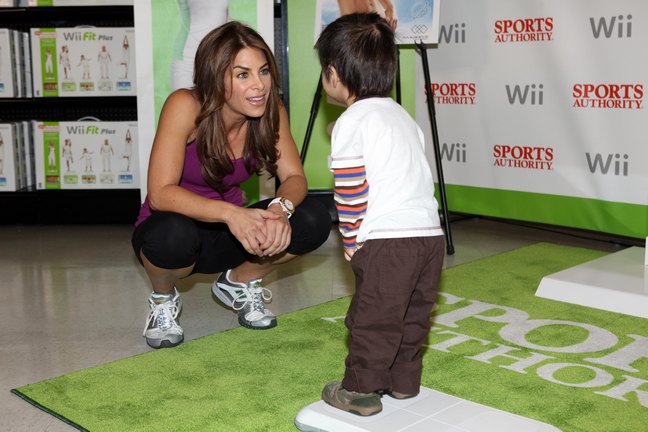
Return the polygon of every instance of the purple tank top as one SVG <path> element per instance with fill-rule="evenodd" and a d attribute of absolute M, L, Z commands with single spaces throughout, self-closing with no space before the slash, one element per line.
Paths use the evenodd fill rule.
<path fill-rule="evenodd" d="M 200 161 L 197 152 L 195 140 L 186 146 L 185 160 L 179 185 L 184 188 L 206 198 L 225 201 L 235 205 L 243 206 L 243 199 L 240 184 L 248 179 L 250 175 L 247 171 L 244 164 L 244 158 L 240 158 L 232 160 L 234 168 L 233 173 L 228 175 L 223 178 L 223 187 L 224 191 L 222 195 L 206 183 L 202 176 L 200 166 Z M 148 196 L 147 196 L 140 210 L 135 226 L 139 225 L 151 215 L 152 211 L 150 208 Z"/>

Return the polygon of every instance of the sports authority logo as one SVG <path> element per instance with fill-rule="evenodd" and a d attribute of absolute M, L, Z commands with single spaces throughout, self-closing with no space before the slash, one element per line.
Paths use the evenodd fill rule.
<path fill-rule="evenodd" d="M 512 20 L 508 19 L 504 20 L 498 20 L 495 22 L 494 29 L 496 35 L 495 40 L 496 43 L 513 43 L 536 42 L 553 41 L 554 17 L 545 17 L 543 18 L 528 18 Z"/>
<path fill-rule="evenodd" d="M 434 98 L 435 104 L 454 105 L 474 105 L 476 102 L 476 83 L 431 83 L 431 91 Z"/>
<path fill-rule="evenodd" d="M 574 99 L 573 108 L 608 109 L 643 109 L 644 95 L 643 84 L 602 84 L 580 83 L 574 84 L 572 95 Z"/>
<path fill-rule="evenodd" d="M 493 148 L 494 166 L 505 168 L 515 168 L 535 170 L 548 171 L 552 170 L 554 155 L 554 149 L 550 147 L 511 146 L 496 144 Z"/>

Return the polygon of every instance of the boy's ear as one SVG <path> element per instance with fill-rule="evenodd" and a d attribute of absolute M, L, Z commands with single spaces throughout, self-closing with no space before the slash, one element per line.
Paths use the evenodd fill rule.
<path fill-rule="evenodd" d="M 339 77 L 337 71 L 334 66 L 330 65 L 328 66 L 329 70 L 329 75 L 330 77 L 329 82 L 334 86 L 332 87 L 337 87 L 337 85 L 339 81 Z"/>

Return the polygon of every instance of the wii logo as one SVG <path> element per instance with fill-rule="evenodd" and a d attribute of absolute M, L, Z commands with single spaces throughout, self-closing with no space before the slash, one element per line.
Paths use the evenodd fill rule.
<path fill-rule="evenodd" d="M 443 143 L 440 149 L 441 157 L 448 162 L 465 163 L 467 162 L 467 147 L 465 143 Z"/>
<path fill-rule="evenodd" d="M 629 14 L 624 17 L 623 15 L 613 16 L 609 18 L 601 17 L 596 21 L 595 17 L 590 17 L 590 23 L 594 39 L 599 39 L 602 34 L 605 38 L 609 39 L 613 37 L 620 38 L 632 38 L 632 15 Z"/>
<path fill-rule="evenodd" d="M 439 43 L 443 43 L 448 44 L 453 43 L 457 44 L 466 42 L 466 26 L 464 22 L 460 24 L 452 24 L 448 26 L 444 25 L 440 25 L 439 39 Z"/>
<path fill-rule="evenodd" d="M 592 174 L 599 172 L 604 175 L 608 175 L 609 172 L 611 175 L 627 177 L 629 172 L 629 156 L 626 154 L 622 155 L 618 154 L 609 154 L 605 156 L 599 153 L 594 154 L 593 158 L 590 153 L 586 153 L 586 157 L 589 170 Z"/>
<path fill-rule="evenodd" d="M 526 86 L 517 85 L 513 86 L 509 85 L 505 86 L 509 103 L 513 105 L 517 103 L 521 105 L 525 105 L 528 103 L 531 105 L 544 105 L 544 84 L 531 84 Z"/>

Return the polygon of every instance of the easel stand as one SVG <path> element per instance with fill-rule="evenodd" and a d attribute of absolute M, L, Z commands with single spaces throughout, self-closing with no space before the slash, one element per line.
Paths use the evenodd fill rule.
<path fill-rule="evenodd" d="M 447 243 L 447 255 L 454 255 L 454 247 L 450 227 L 443 171 L 438 134 L 434 101 L 434 95 L 431 90 L 431 86 L 426 46 L 421 42 L 414 44 L 420 52 L 421 56 L 425 86 L 425 92 L 427 103 L 427 108 L 431 127 L 435 160 L 443 215 L 443 222 L 445 230 Z"/>
<path fill-rule="evenodd" d="M 306 131 L 302 148 L 300 153 L 300 157 L 302 165 L 304 165 L 310 141 L 315 120 L 319 107 L 322 94 L 322 73 L 320 75 L 317 86 L 313 100 L 310 111 L 310 115 Z"/>
<path fill-rule="evenodd" d="M 448 255 L 453 255 L 455 250 L 452 238 L 448 212 L 443 172 L 435 113 L 434 104 L 434 97 L 431 91 L 431 85 L 429 77 L 429 68 L 426 48 L 424 44 L 420 43 L 415 46 L 420 50 L 422 59 L 425 82 L 428 111 L 431 125 L 435 160 L 437 174 L 443 215 L 443 221 L 446 238 L 446 250 Z M 308 149 L 316 116 L 318 111 L 322 94 L 322 76 L 320 75 L 311 107 L 309 120 L 300 154 L 301 163 L 304 164 Z M 396 101 L 401 104 L 400 68 L 398 66 L 396 80 Z"/>

